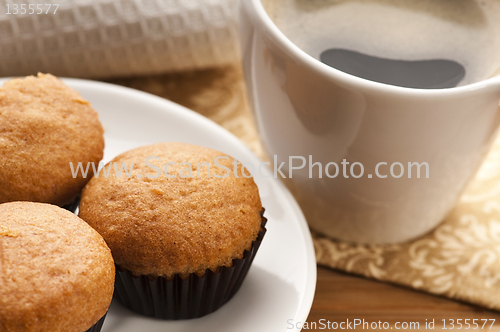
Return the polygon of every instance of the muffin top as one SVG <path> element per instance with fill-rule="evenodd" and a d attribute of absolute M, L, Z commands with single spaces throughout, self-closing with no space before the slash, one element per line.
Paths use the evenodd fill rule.
<path fill-rule="evenodd" d="M 80 217 L 86 221 L 102 235 L 112 251 L 116 264 L 136 275 L 162 276 L 170 279 L 176 273 L 185 279 L 191 272 L 202 276 L 207 268 L 215 271 L 219 266 L 231 266 L 233 259 L 242 257 L 245 250 L 249 250 L 260 229 L 261 221 L 260 212 L 262 208 L 257 186 L 247 169 L 243 177 L 241 164 L 233 165 L 234 159 L 218 151 L 198 146 L 181 143 L 161 143 L 142 147 L 123 153 L 107 164 L 106 169 L 112 169 L 108 177 L 93 178 L 84 189 L 80 206 Z M 127 167 L 130 173 L 118 177 L 115 168 L 119 170 L 122 166 Z"/>
<path fill-rule="evenodd" d="M 0 90 L 0 203 L 12 201 L 32 201 L 49 203 L 60 205 L 71 203 L 91 177 L 84 178 L 80 172 L 74 179 L 70 166 L 71 161 L 76 169 L 78 162 L 82 162 L 85 169 L 87 162 L 97 163 L 102 159 L 104 146 L 103 130 L 95 110 L 78 93 L 50 74 L 38 74 L 38 77 L 30 76 L 23 79 L 13 79 L 4 83 Z"/>
<path fill-rule="evenodd" d="M 87 330 L 106 313 L 113 295 L 115 271 L 111 252 L 99 234 L 74 214 L 56 206 L 42 203 L 20 202 L 0 204 L 0 331 L 17 332 L 31 331 L 44 332 L 82 332 Z"/>

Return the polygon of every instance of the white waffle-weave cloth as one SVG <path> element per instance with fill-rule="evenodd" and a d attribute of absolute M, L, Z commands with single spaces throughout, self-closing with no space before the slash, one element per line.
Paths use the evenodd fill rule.
<path fill-rule="evenodd" d="M 60 76 L 101 78 L 153 74 L 210 67 L 239 60 L 237 0 L 0 0 L 0 76 L 14 76 L 35 74 L 39 72 L 47 72 Z M 37 14 L 42 8 L 43 14 Z"/>

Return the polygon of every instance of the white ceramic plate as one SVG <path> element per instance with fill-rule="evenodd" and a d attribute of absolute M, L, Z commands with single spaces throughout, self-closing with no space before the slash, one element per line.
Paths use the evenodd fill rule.
<path fill-rule="evenodd" d="M 261 246 L 247 277 L 239 291 L 228 303 L 214 313 L 198 319 L 179 321 L 165 321 L 142 317 L 126 309 L 114 300 L 107 317 L 102 332 L 132 332 L 183 331 L 196 332 L 200 331 L 237 332 L 255 331 L 266 332 L 291 331 L 288 321 L 305 322 L 311 307 L 316 283 L 316 267 L 313 244 L 305 219 L 297 204 L 283 184 L 273 177 L 265 178 L 258 174 L 254 174 L 268 218 L 267 231 Z M 250 163 L 257 167 L 261 162 L 244 144 L 223 128 L 198 114 L 172 102 L 140 91 L 104 83 L 73 79 L 64 79 L 66 83 L 78 91 L 85 98 L 90 101 L 98 113 L 105 129 L 106 148 L 104 158 L 105 163 L 122 152 L 139 146 L 166 141 L 178 141 L 206 146 L 226 153 L 245 163 Z"/>

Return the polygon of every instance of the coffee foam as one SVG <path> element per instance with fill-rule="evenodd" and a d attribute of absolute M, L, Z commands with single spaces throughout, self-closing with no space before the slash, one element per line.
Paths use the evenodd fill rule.
<path fill-rule="evenodd" d="M 494 0 L 349 0 L 261 0 L 266 10 L 279 29 L 295 44 L 317 60 L 323 51 L 332 48 L 347 49 L 378 57 L 402 60 L 420 60 L 443 59 L 456 61 L 465 67 L 466 75 L 459 85 L 465 85 L 480 81 L 500 74 L 500 0 Z"/>

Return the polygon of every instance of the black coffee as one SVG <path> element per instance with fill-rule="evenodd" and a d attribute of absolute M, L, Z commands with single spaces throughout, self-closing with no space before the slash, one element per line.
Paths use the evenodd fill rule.
<path fill-rule="evenodd" d="M 378 82 L 412 88 L 435 89 L 466 85 L 484 80 L 500 73 L 500 0 L 261 0 L 271 19 L 289 40 L 309 55 L 333 67 L 353 75 Z"/>
<path fill-rule="evenodd" d="M 324 63 L 343 72 L 369 80 L 377 82 L 409 88 L 430 89 L 454 88 L 465 77 L 465 68 L 460 64 L 454 61 L 450 60 L 437 59 L 433 60 L 409 61 L 388 59 L 372 56 L 349 50 L 341 49 L 330 49 L 321 53 L 320 60 Z"/>

